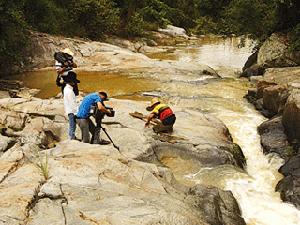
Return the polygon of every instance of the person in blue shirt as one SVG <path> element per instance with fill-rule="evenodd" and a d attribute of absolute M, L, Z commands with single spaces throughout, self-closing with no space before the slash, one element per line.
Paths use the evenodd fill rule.
<path fill-rule="evenodd" d="M 79 107 L 76 118 L 77 117 L 76 121 L 80 128 L 82 133 L 82 141 L 85 143 L 89 143 L 91 142 L 90 137 L 90 132 L 93 136 L 95 134 L 96 128 L 93 122 L 91 121 L 90 116 L 91 116 L 90 111 L 92 106 L 96 104 L 97 107 L 102 113 L 109 114 L 112 112 L 104 106 L 103 101 L 107 100 L 107 96 L 106 92 L 102 91 L 92 93 L 84 97 Z"/>

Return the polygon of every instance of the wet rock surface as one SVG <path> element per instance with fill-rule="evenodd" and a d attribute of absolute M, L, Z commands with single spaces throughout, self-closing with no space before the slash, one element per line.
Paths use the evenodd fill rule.
<path fill-rule="evenodd" d="M 279 33 L 274 33 L 266 40 L 260 48 L 259 52 L 258 53 L 257 63 L 268 68 L 277 67 L 286 67 L 299 65 L 299 61 L 295 56 L 290 53 L 289 48 L 289 44 L 287 36 Z"/>
<path fill-rule="evenodd" d="M 281 194 L 281 198 L 285 201 L 293 203 L 295 206 L 299 207 L 300 205 L 300 158 L 300 154 L 297 154 L 289 159 L 280 169 L 279 171 L 285 176 L 278 184 L 275 191 L 279 191 Z"/>
<path fill-rule="evenodd" d="M 268 68 L 260 79 L 256 84 L 256 88 L 249 90 L 247 97 L 249 101 L 253 103 L 258 110 L 264 115 L 271 119 L 261 124 L 258 129 L 261 136 L 261 140 L 265 153 L 276 153 L 283 158 L 286 162 L 279 170 L 285 177 L 279 182 L 276 188 L 281 194 L 281 198 L 285 201 L 290 202 L 299 208 L 300 204 L 299 192 L 300 176 L 298 175 L 299 167 L 299 148 L 300 138 L 299 134 L 300 130 L 300 114 L 299 103 L 300 99 L 299 90 L 299 67 L 287 67 L 285 68 Z M 297 61 L 293 60 L 296 64 L 291 64 L 292 55 L 287 55 L 286 46 L 277 46 L 281 48 L 270 52 L 263 57 L 258 57 L 260 62 L 268 66 L 283 66 L 296 65 Z M 270 42 L 261 51 L 263 52 L 266 47 L 270 48 Z"/>
<path fill-rule="evenodd" d="M 231 165 L 242 167 L 245 163 L 243 155 L 233 143 L 227 128 L 217 119 L 198 112 L 174 107 L 174 111 L 181 119 L 176 123 L 174 135 L 182 137 L 176 144 L 163 143 L 160 136 L 153 134 L 151 129 L 144 129 L 142 121 L 132 118 L 127 114 L 135 110 L 144 112 L 145 102 L 112 99 L 112 103 L 117 111 L 116 118 L 105 118 L 104 125 L 116 144 L 120 146 L 121 153 L 114 149 L 112 145 L 92 145 L 66 140 L 67 128 L 67 121 L 64 117 L 62 99 L 41 100 L 36 98 L 29 99 L 15 98 L 0 99 L 1 103 L 0 115 L 9 115 L 15 111 L 16 115 L 14 124 L 8 120 L 1 120 L 2 126 L 8 126 L 3 134 L 10 137 L 0 137 L 5 143 L 0 147 L 6 150 L 0 156 L 0 223 L 7 224 L 157 224 L 219 224 L 234 225 L 245 224 L 237 203 L 231 193 L 203 185 L 192 187 L 185 186 L 177 182 L 168 168 L 159 163 L 159 158 L 171 155 L 195 160 L 204 166 Z M 155 156 L 158 163 L 152 163 L 149 159 Z M 8 144 L 11 138 L 17 143 L 12 146 Z M 194 127 L 200 128 L 203 132 L 195 132 Z M 103 139 L 107 138 L 102 134 Z"/>
<path fill-rule="evenodd" d="M 264 74 L 264 70 L 268 68 L 273 68 L 294 67 L 300 65 L 299 56 L 299 52 L 292 53 L 290 50 L 290 44 L 287 36 L 283 34 L 279 33 L 274 33 L 267 39 L 266 39 L 259 49 L 259 50 L 252 54 L 248 59 L 244 67 L 242 76 L 247 77 L 256 76 Z"/>
<path fill-rule="evenodd" d="M 268 154 L 271 153 L 276 153 L 278 154 L 286 160 L 293 155 L 293 152 L 291 147 L 289 147 L 289 146 L 286 134 L 284 132 L 284 128 L 282 124 L 282 118 L 280 117 L 275 117 L 265 122 L 258 127 L 259 134 L 261 135 L 261 142 L 263 147 L 264 153 Z"/>
<path fill-rule="evenodd" d="M 285 106 L 283 113 L 282 122 L 284 126 L 290 142 L 300 143 L 300 107 L 300 93 L 298 90 L 294 90 L 290 95 Z"/>
<path fill-rule="evenodd" d="M 132 43 L 126 43 L 129 41 L 123 40 L 118 41 L 120 47 L 102 42 L 98 42 L 79 39 L 64 38 L 40 33 L 32 33 L 32 49 L 34 49 L 34 54 L 27 69 L 30 70 L 38 68 L 53 67 L 54 63 L 53 54 L 65 48 L 69 48 L 74 54 L 74 60 L 78 65 L 78 69 L 86 71 L 93 71 L 145 76 L 150 77 L 154 79 L 158 79 L 163 82 L 178 81 L 187 81 L 185 80 L 195 81 L 202 77 L 208 78 L 215 78 L 219 77 L 216 71 L 206 65 L 196 62 L 188 62 L 182 63 L 177 61 L 167 60 L 163 60 L 163 61 L 152 59 L 143 54 L 138 51 L 132 49 Z M 160 51 L 159 47 L 151 47 L 155 48 L 155 52 Z M 115 44 L 116 40 L 111 43 Z"/>

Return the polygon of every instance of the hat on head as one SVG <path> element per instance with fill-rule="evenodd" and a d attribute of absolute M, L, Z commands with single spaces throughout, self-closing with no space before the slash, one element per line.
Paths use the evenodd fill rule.
<path fill-rule="evenodd" d="M 80 80 L 77 79 L 77 77 L 76 73 L 70 71 L 69 73 L 68 71 L 68 75 L 64 76 L 63 77 L 64 82 L 69 83 L 80 83 Z"/>
<path fill-rule="evenodd" d="M 63 49 L 61 52 L 66 53 L 72 56 L 74 56 L 74 53 L 68 48 Z"/>
<path fill-rule="evenodd" d="M 149 105 L 146 109 L 148 111 L 152 111 L 155 105 L 161 103 L 159 99 L 157 98 L 153 98 L 150 103 L 150 107 Z"/>

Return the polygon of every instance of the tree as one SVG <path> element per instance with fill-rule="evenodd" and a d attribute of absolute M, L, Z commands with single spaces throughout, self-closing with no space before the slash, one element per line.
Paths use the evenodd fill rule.
<path fill-rule="evenodd" d="M 23 10 L 26 21 L 31 28 L 39 31 L 53 34 L 57 34 L 65 31 L 66 24 L 68 20 L 68 13 L 66 13 L 64 5 L 58 5 L 55 1 L 51 0 L 25 0 L 25 2 Z"/>
<path fill-rule="evenodd" d="M 27 42 L 27 38 L 26 23 L 25 23 L 22 11 L 24 1 L 20 0 L 18 1 L 4 0 L 0 0 L 0 63 L 1 61 L 0 68 L 0 73 L 5 74 L 11 72 L 12 68 L 17 65 L 24 60 L 25 52 L 25 47 Z"/>
<path fill-rule="evenodd" d="M 105 33 L 110 33 L 114 32 L 118 29 L 119 21 L 119 9 L 115 8 L 114 3 L 109 0 L 74 0 L 71 6 L 73 8 L 68 11 L 70 14 L 70 22 L 75 34 L 79 36 L 88 37 L 92 39 L 97 39 L 101 37 Z"/>
<path fill-rule="evenodd" d="M 273 32 L 275 27 L 277 23 L 277 0 L 232 0 L 224 12 L 227 24 L 232 32 L 239 35 L 246 34 L 250 35 L 254 38 L 265 39 Z"/>

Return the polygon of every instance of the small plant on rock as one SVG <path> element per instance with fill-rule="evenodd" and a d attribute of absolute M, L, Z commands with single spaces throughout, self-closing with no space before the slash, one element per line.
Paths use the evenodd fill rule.
<path fill-rule="evenodd" d="M 40 173 L 43 177 L 46 182 L 49 178 L 50 180 L 49 169 L 49 165 L 48 161 L 49 161 L 48 155 L 46 152 L 45 157 L 42 157 L 38 149 L 36 153 L 37 158 L 37 162 L 35 162 L 35 166 L 40 170 Z"/>

